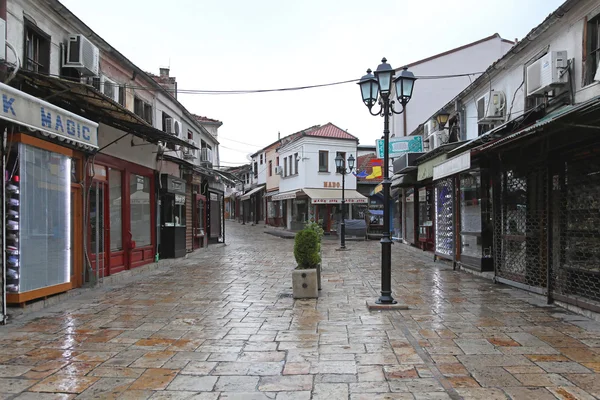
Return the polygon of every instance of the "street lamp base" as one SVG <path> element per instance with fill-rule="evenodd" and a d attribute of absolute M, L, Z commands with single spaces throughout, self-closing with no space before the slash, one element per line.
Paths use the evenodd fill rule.
<path fill-rule="evenodd" d="M 393 299 L 394 298 L 390 295 L 383 295 L 378 298 L 375 303 L 378 304 L 397 304 L 397 301 Z"/>

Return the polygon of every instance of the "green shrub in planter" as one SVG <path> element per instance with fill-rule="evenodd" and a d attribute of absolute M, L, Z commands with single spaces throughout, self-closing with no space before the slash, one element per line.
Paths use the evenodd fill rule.
<path fill-rule="evenodd" d="M 320 241 L 317 233 L 311 229 L 305 229 L 295 234 L 294 255 L 299 269 L 312 269 L 317 267 L 321 260 L 319 251 L 320 245 Z"/>
<path fill-rule="evenodd" d="M 321 240 L 321 239 L 324 235 L 324 231 L 321 225 L 312 221 L 308 221 L 305 225 L 305 229 L 313 230 L 314 231 L 317 233 L 319 241 Z"/>

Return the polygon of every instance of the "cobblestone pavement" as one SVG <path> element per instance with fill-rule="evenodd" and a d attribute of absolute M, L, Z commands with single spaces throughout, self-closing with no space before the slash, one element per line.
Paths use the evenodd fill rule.
<path fill-rule="evenodd" d="M 544 303 L 543 299 L 452 269 L 402 245 L 393 245 L 394 296 L 411 307 L 407 311 L 368 312 L 364 302 L 377 298 L 380 282 L 379 242 L 348 242 L 349 252 L 336 251 L 335 241 L 324 242 L 323 287 L 319 300 L 294 301 L 291 297 L 292 241 L 263 234 L 263 226 L 243 226 L 229 222 L 227 228 L 229 245 L 216 245 L 198 252 L 162 273 L 144 277 L 134 282 L 93 290 L 41 312 L 29 314 L 0 329 L 0 399 L 120 398 L 125 399 L 443 399 L 592 399 L 600 394 L 600 324 Z"/>

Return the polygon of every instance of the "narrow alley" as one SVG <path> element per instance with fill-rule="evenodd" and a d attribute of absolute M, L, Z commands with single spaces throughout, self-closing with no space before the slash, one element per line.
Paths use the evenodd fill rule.
<path fill-rule="evenodd" d="M 293 241 L 264 234 L 264 228 L 228 222 L 228 242 L 179 261 L 168 269 L 113 286 L 93 289 L 40 312 L 26 313 L 0 329 L 0 399 L 122 398 L 127 399 L 443 399 L 590 399 L 600 395 L 600 383 L 595 372 L 600 371 L 600 323 L 544 303 L 541 298 L 452 269 L 402 245 L 393 245 L 394 297 L 410 306 L 408 311 L 368 312 L 364 302 L 377 298 L 379 286 L 379 242 L 348 242 L 349 251 L 339 252 L 335 241 L 324 241 L 323 286 L 319 300 L 294 301 L 291 297 L 291 273 L 294 266 Z"/>

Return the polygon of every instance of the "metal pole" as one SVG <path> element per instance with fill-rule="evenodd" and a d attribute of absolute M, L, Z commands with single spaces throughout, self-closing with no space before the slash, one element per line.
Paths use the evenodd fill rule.
<path fill-rule="evenodd" d="M 7 308 L 6 303 L 7 299 L 6 292 L 6 273 L 7 269 L 6 264 L 6 243 L 1 243 L 2 261 L 2 288 L 0 288 L 2 292 L 2 308 L 0 314 L 0 324 L 6 324 L 7 320 Z M 6 213 L 6 204 L 5 200 L 6 192 L 6 180 L 4 176 L 2 178 L 2 220 L 0 223 L 2 226 L 2 238 L 6 239 L 6 227 L 5 223 Z M 4 127 L 2 135 L 1 151 L 2 157 L 2 167 L 3 175 L 6 168 L 6 151 L 5 146 L 7 134 L 6 126 Z M 6 6 L 4 2 L 3 8 L 4 14 L 5 15 Z M 19 272 L 21 271 L 19 267 Z M 20 250 L 20 243 L 19 248 Z"/>
<path fill-rule="evenodd" d="M 345 195 L 345 175 L 346 170 L 342 171 L 342 201 L 341 205 L 342 209 L 341 218 L 341 249 L 345 249 Z"/>
<path fill-rule="evenodd" d="M 389 178 L 389 117 L 390 113 L 389 94 L 382 95 L 384 110 L 383 109 L 384 117 L 384 178 L 382 183 L 383 187 L 384 207 L 383 212 L 384 224 L 383 235 L 381 241 L 382 248 L 381 295 L 376 302 L 378 304 L 394 304 L 398 303 L 392 298 L 391 283 L 391 246 L 392 242 L 390 236 L 390 204 L 389 199 L 391 182 Z"/>

